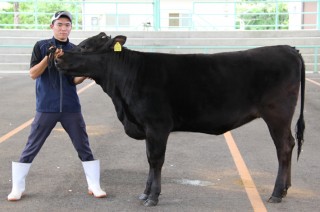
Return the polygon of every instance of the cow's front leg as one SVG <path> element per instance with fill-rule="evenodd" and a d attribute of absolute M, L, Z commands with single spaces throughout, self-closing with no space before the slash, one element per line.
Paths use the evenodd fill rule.
<path fill-rule="evenodd" d="M 165 154 L 167 141 L 169 133 L 159 135 L 154 133 L 153 133 L 147 136 L 146 143 L 146 150 L 149 166 L 149 173 L 148 178 L 145 189 L 143 194 L 140 195 L 139 199 L 142 200 L 144 205 L 149 207 L 150 206 L 156 206 L 159 200 L 158 199 L 161 192 L 161 171 L 165 158 Z"/>
<path fill-rule="evenodd" d="M 143 203 L 147 200 L 149 195 L 151 191 L 151 189 L 152 179 L 154 178 L 153 175 L 153 171 L 151 171 L 151 168 L 149 164 L 149 171 L 148 178 L 146 183 L 146 187 L 143 193 L 139 196 L 139 200 L 143 202 L 141 203 Z"/>

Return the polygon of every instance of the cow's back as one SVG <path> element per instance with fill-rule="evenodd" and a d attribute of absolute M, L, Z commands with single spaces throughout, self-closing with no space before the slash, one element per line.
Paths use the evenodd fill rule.
<path fill-rule="evenodd" d="M 300 71 L 302 65 L 299 54 L 295 49 L 289 46 L 275 46 L 271 47 L 263 47 L 245 51 L 227 53 L 211 54 L 189 54 L 183 55 L 161 54 L 152 60 L 154 63 L 147 69 L 149 77 L 144 78 L 151 79 L 148 85 L 156 97 L 161 95 L 163 108 L 169 110 L 174 121 L 174 130 L 192 131 L 219 134 L 237 127 L 254 119 L 261 116 L 260 109 L 275 97 L 280 98 L 287 98 L 287 92 L 278 92 L 284 90 L 292 90 L 295 99 L 296 98 L 300 80 Z"/>

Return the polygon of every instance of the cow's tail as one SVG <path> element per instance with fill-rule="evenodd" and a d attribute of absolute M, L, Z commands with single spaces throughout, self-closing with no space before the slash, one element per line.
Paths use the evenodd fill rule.
<path fill-rule="evenodd" d="M 304 107 L 305 89 L 305 66 L 304 61 L 301 55 L 300 54 L 301 63 L 302 61 L 301 76 L 301 82 L 300 93 L 301 97 L 300 102 L 301 102 L 299 119 L 298 120 L 297 122 L 295 132 L 296 130 L 296 139 L 298 143 L 297 161 L 298 160 L 302 149 L 302 145 L 304 141 L 304 132 L 305 128 L 304 115 L 303 116 L 304 111 Z"/>

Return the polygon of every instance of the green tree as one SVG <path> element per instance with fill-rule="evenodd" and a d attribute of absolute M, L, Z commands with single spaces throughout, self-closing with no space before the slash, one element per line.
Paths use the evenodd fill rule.
<path fill-rule="evenodd" d="M 49 1 L 51 2 L 38 0 L 39 1 L 27 1 L 19 2 L 19 15 L 18 24 L 20 29 L 49 29 L 50 19 L 54 12 L 61 10 L 66 10 L 72 13 L 74 17 L 73 20 L 73 24 L 77 29 L 80 28 L 82 22 L 81 13 L 81 1 L 77 0 L 73 0 L 65 1 L 61 0 Z M 0 28 L 12 29 L 16 28 L 14 23 L 14 2 L 10 2 L 8 7 L 0 10 Z"/>
<path fill-rule="evenodd" d="M 259 2 L 243 1 L 243 3 L 237 5 L 236 12 L 240 14 L 239 19 L 244 22 L 245 30 L 267 30 L 284 29 L 288 29 L 289 18 L 288 11 L 288 7 L 286 3 L 278 3 L 274 1 L 265 1 Z M 239 23 L 238 26 L 239 29 Z"/>

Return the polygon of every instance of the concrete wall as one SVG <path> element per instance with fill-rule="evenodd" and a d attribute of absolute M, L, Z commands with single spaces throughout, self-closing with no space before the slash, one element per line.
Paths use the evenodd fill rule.
<path fill-rule="evenodd" d="M 261 46 L 280 45 L 285 44 L 295 46 L 300 50 L 305 60 L 308 72 L 313 72 L 315 69 L 320 70 L 320 64 L 319 66 L 320 57 L 318 52 L 315 52 L 315 46 L 320 47 L 320 31 L 314 30 L 300 30 L 296 31 L 216 31 L 192 32 L 188 31 L 184 32 L 167 31 L 153 32 L 155 31 L 145 32 L 124 31 L 118 32 L 113 31 L 108 33 L 113 36 L 119 35 L 123 35 L 127 36 L 127 40 L 126 47 L 142 51 L 162 52 L 171 53 L 211 53 L 227 51 L 234 51 Z M 53 37 L 51 31 L 19 30 L 0 30 L 0 73 L 26 73 L 28 72 L 32 49 L 37 40 Z M 98 31 L 73 31 L 70 36 L 71 41 L 76 44 L 88 37 L 98 34 Z M 317 64 L 314 63 L 317 58 Z"/>

